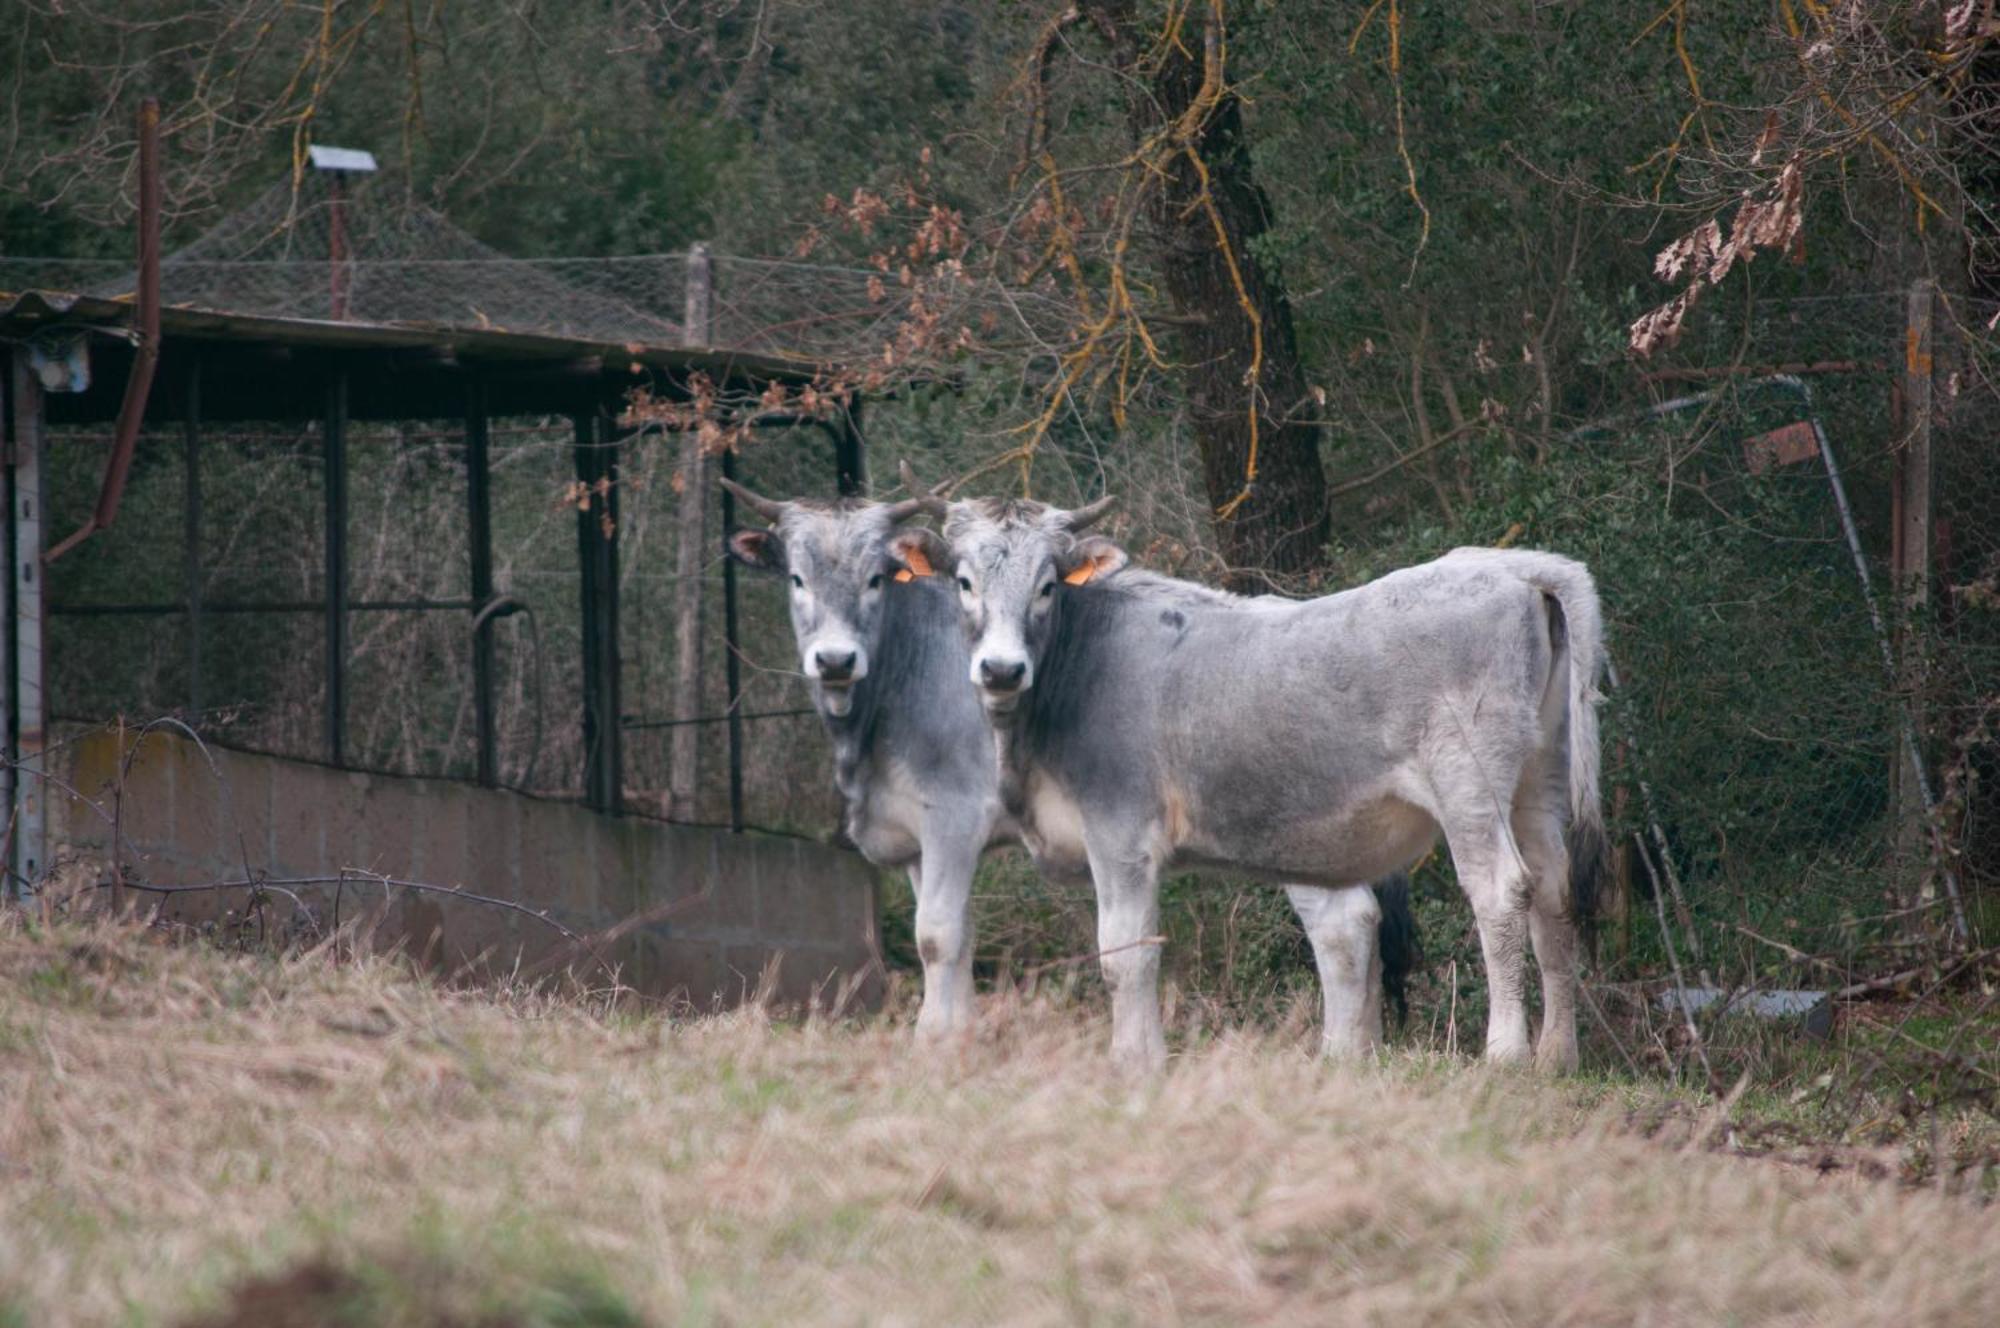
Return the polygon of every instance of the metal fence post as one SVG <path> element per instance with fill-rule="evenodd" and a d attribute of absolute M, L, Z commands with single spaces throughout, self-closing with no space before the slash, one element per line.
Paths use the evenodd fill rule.
<path fill-rule="evenodd" d="M 9 665 L 11 702 L 8 738 L 14 784 L 12 868 L 17 899 L 31 898 L 44 865 L 46 791 L 42 782 L 45 734 L 43 571 L 45 473 L 42 392 L 23 347 L 12 351 L 9 402 L 12 419 L 9 477 L 12 574 Z"/>
<path fill-rule="evenodd" d="M 844 407 L 839 428 L 835 431 L 836 471 L 837 492 L 842 496 L 862 496 L 866 495 L 868 482 L 864 436 L 861 431 L 862 399 L 857 395 Z"/>
<path fill-rule="evenodd" d="M 201 362 L 198 354 L 189 365 L 184 406 L 184 581 L 187 604 L 189 724 L 199 725 L 202 706 L 202 565 L 200 543 L 203 514 L 200 475 L 200 416 Z"/>
<path fill-rule="evenodd" d="M 348 409 L 348 371 L 344 365 L 334 370 L 328 388 L 323 433 L 325 661 L 325 748 L 328 762 L 335 765 L 344 764 L 346 658 L 348 645 L 347 486 L 345 437 Z"/>
<path fill-rule="evenodd" d="M 468 376 L 464 424 L 466 445 L 470 596 L 473 604 L 472 661 L 476 751 L 476 776 L 479 784 L 490 788 L 498 783 L 498 764 L 494 685 L 493 615 L 484 612 L 493 597 L 490 479 L 490 438 L 485 379 L 476 372 Z"/>
<path fill-rule="evenodd" d="M 597 811 L 616 814 L 622 806 L 622 768 L 617 556 L 615 538 L 617 517 L 615 445 L 609 441 L 608 420 L 596 409 L 574 416 L 574 467 L 581 493 L 578 505 L 578 540 L 583 653 L 585 803 Z"/>
<path fill-rule="evenodd" d="M 1902 746 L 1896 777 L 1898 856 L 1908 863 L 1921 862 L 1932 839 L 1925 749 L 1929 640 L 1927 616 L 1933 543 L 1934 283 L 1919 277 L 1908 290 L 1903 363 L 1903 434 L 1896 452 L 1897 523 L 1893 541 L 1896 558 L 1893 575 L 1901 612 L 1897 616 L 1898 686 L 1904 694 L 1911 740 Z M 1919 898 L 1926 903 L 1935 897 L 1935 885 L 1926 877 Z"/>
<path fill-rule="evenodd" d="M 606 483 L 602 497 L 604 519 L 597 524 L 600 561 L 600 618 L 602 639 L 599 660 L 602 677 L 601 692 L 604 708 L 604 738 L 601 747 L 606 812 L 616 815 L 623 811 L 621 596 L 618 535 L 620 528 L 620 436 L 606 408 L 600 404 L 596 411 L 601 447 L 601 470 Z"/>
<path fill-rule="evenodd" d="M 742 705 L 737 570 L 734 558 L 729 555 L 729 541 L 736 531 L 734 496 L 725 489 L 721 500 L 723 536 L 726 674 L 730 829 L 739 834 L 744 830 Z M 734 452 L 725 450 L 720 457 L 723 475 L 733 480 L 736 474 Z"/>

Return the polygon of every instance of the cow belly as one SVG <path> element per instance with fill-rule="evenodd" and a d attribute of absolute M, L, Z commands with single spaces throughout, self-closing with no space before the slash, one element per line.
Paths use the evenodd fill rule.
<path fill-rule="evenodd" d="M 884 867 L 901 867 L 915 861 L 920 853 L 920 843 L 916 835 L 903 827 L 879 822 L 850 823 L 849 835 L 858 850 L 873 864 Z"/>
<path fill-rule="evenodd" d="M 851 808 L 848 819 L 848 835 L 858 849 L 872 864 L 888 867 L 904 866 L 916 860 L 921 852 L 920 832 L 922 805 L 913 794 L 894 788 L 877 791 Z"/>
<path fill-rule="evenodd" d="M 1425 810 L 1391 794 L 1331 813 L 1306 813 L 1264 822 L 1251 831 L 1230 832 L 1230 827 L 1200 827 L 1175 855 L 1178 863 L 1240 870 L 1280 881 L 1338 886 L 1362 883 L 1408 867 L 1430 849 L 1439 834 L 1438 825 Z"/>
<path fill-rule="evenodd" d="M 1089 880 L 1089 864 L 1084 839 L 1084 817 L 1078 804 L 1051 779 L 1031 778 L 1025 801 L 1022 838 L 1038 871 L 1047 878 L 1060 881 Z"/>

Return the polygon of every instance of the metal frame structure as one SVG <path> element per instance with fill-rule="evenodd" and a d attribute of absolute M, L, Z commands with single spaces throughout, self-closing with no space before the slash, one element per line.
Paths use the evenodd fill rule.
<path fill-rule="evenodd" d="M 11 811 L 7 833 L 6 867 L 17 891 L 30 894 L 44 869 L 46 792 L 42 781 L 46 735 L 43 569 L 45 482 L 42 389 L 24 353 L 10 356 L 6 418 L 6 483 L 8 499 L 8 544 L 12 568 L 8 583 L 6 772 Z"/>
<path fill-rule="evenodd" d="M 116 390 L 134 366 L 133 305 L 83 296 L 0 293 L 0 349 L 8 356 L 7 433 L 8 540 L 13 562 L 7 621 L 7 779 L 13 807 L 9 875 L 16 891 L 31 889 L 44 867 L 40 758 L 45 727 L 43 616 L 182 616 L 189 636 L 188 717 L 202 713 L 205 622 L 214 615 L 313 613 L 324 619 L 326 715 L 322 758 L 332 765 L 346 764 L 347 645 L 351 615 L 383 611 L 464 613 L 470 620 L 478 782 L 499 782 L 492 622 L 522 606 L 493 587 L 489 435 L 493 419 L 513 415 L 571 418 L 576 477 L 612 504 L 607 528 L 602 507 L 577 514 L 584 669 L 585 803 L 609 815 L 623 809 L 623 732 L 675 724 L 725 722 L 729 730 L 730 825 L 743 830 L 741 641 L 735 571 L 725 559 L 725 642 L 729 705 L 723 716 L 630 717 L 622 714 L 616 498 L 620 450 L 632 435 L 615 424 L 630 386 L 644 381 L 666 396 L 698 370 L 749 402 L 770 382 L 809 383 L 817 365 L 679 347 L 617 346 L 497 332 L 318 323 L 169 308 L 160 313 L 156 380 L 137 425 L 178 429 L 185 462 L 183 593 L 178 601 L 71 604 L 44 601 L 46 426 L 109 423 L 121 416 Z M 317 600 L 228 600 L 209 596 L 201 556 L 203 432 L 212 424 L 249 420 L 300 420 L 297 402 L 319 401 L 326 592 Z M 464 599 L 355 600 L 348 581 L 348 423 L 352 421 L 453 416 L 464 422 L 469 561 Z M 858 495 L 866 483 L 858 405 L 829 417 L 757 415 L 757 426 L 818 427 L 832 438 L 838 492 Z M 67 336 L 88 329 L 92 371 L 82 392 L 45 392 L 35 370 L 37 339 L 59 325 Z M 735 530 L 734 504 L 723 496 L 723 544 Z"/>

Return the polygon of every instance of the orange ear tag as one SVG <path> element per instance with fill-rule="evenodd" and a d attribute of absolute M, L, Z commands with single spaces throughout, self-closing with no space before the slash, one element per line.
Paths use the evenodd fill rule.
<path fill-rule="evenodd" d="M 934 574 L 934 569 L 921 549 L 912 544 L 903 551 L 904 559 L 908 566 L 908 572 L 917 577 L 928 577 Z M 899 575 L 899 579 L 905 579 Z"/>
<path fill-rule="evenodd" d="M 906 568 L 895 571 L 893 579 L 898 583 L 909 583 L 915 579 L 914 574 Z"/>
<path fill-rule="evenodd" d="M 1097 563 L 1093 560 L 1084 562 L 1073 569 L 1062 578 L 1065 583 L 1074 586 L 1079 586 L 1085 584 L 1093 578 L 1097 570 Z"/>

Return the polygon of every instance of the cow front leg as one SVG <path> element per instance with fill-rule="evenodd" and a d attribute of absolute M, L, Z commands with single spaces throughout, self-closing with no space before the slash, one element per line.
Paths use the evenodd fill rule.
<path fill-rule="evenodd" d="M 1381 963 L 1378 940 L 1381 910 L 1373 891 L 1365 886 L 1337 889 L 1288 884 L 1285 888 L 1311 944 L 1323 993 L 1322 1053 L 1331 1058 L 1360 1056 L 1380 1046 L 1383 1038 Z"/>
<path fill-rule="evenodd" d="M 1098 905 L 1098 941 L 1102 971 L 1112 1003 L 1112 1056 L 1120 1066 L 1143 1073 L 1155 1072 L 1165 1065 L 1166 1049 L 1160 1011 L 1159 978 L 1162 940 L 1159 930 L 1157 865 L 1148 852 L 1087 843 Z"/>
<path fill-rule="evenodd" d="M 972 1024 L 974 1004 L 972 924 L 969 915 L 969 898 L 979 850 L 963 835 L 942 835 L 926 840 L 920 861 L 909 872 L 916 903 L 915 936 L 924 976 L 924 992 L 916 1030 L 921 1039 L 936 1040 L 968 1030 Z"/>

